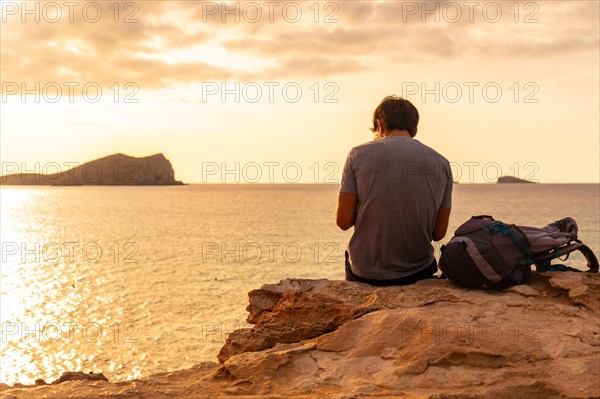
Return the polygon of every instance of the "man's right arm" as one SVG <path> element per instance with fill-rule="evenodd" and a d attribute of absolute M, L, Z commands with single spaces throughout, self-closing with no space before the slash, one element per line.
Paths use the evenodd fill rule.
<path fill-rule="evenodd" d="M 440 207 L 437 212 L 435 225 L 432 238 L 437 242 L 444 238 L 447 232 L 449 221 L 452 203 L 453 180 L 452 171 L 449 162 L 445 159 L 445 169 L 447 173 L 447 181 Z"/>
<path fill-rule="evenodd" d="M 437 214 L 435 227 L 433 233 L 433 240 L 437 242 L 444 238 L 447 232 L 447 231 L 451 209 L 442 207 L 438 210 Z"/>

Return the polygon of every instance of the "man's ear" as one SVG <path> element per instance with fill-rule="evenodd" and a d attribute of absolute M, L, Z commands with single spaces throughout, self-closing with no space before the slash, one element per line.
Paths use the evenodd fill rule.
<path fill-rule="evenodd" d="M 379 128 L 379 132 L 382 137 L 384 135 L 382 134 L 386 131 L 386 127 L 385 124 L 381 119 L 377 119 L 377 121 Z"/>

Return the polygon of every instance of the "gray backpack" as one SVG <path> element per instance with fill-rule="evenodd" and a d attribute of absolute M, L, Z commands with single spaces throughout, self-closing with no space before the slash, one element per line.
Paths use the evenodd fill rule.
<path fill-rule="evenodd" d="M 551 261 L 564 255 L 568 258 L 570 253 L 577 250 L 584 255 L 588 263 L 588 272 L 598 272 L 598 261 L 592 250 L 577 239 L 578 227 L 574 219 L 567 217 L 541 228 L 506 224 L 487 215 L 474 216 L 457 229 L 453 238 L 441 248 L 442 252 L 438 265 L 446 277 L 459 286 L 475 288 L 480 287 L 498 288 L 527 282 L 531 274 L 531 266 L 535 265 L 537 271 L 581 271 L 564 265 L 552 265 Z"/>

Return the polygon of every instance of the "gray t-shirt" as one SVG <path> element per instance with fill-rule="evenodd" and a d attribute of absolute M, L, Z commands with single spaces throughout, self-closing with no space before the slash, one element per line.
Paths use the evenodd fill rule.
<path fill-rule="evenodd" d="M 358 207 L 354 230 L 348 248 L 351 271 L 358 276 L 369 279 L 385 280 L 405 277 L 423 270 L 433 262 L 434 258 L 431 241 L 439 208 L 451 208 L 451 199 L 453 184 L 452 172 L 448 160 L 434 150 L 415 139 L 401 136 L 387 136 L 382 139 L 365 143 L 352 149 L 347 158 L 343 171 L 340 193 L 357 193 Z"/>

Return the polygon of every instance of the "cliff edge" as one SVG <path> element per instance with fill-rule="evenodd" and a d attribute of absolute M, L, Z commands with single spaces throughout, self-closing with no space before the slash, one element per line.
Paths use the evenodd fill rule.
<path fill-rule="evenodd" d="M 95 185 L 182 185 L 182 182 L 175 180 L 174 171 L 170 162 L 162 153 L 146 157 L 138 158 L 119 153 L 82 164 L 67 170 L 61 171 L 58 164 L 45 165 L 44 170 L 58 171 L 54 173 L 19 173 L 0 176 L 0 185 L 45 185 L 68 186 Z"/>
<path fill-rule="evenodd" d="M 80 380 L 27 388 L 5 388 L 1 398 L 165 398 L 322 398 L 487 399 L 508 398 L 513 399 L 600 398 L 600 275 L 569 272 L 535 274 L 531 285 L 515 286 L 502 292 L 461 289 L 444 280 L 426 280 L 404 287 L 378 287 L 343 281 L 286 279 L 277 284 L 268 284 L 249 293 L 248 319 L 255 327 L 233 332 L 219 354 L 220 363 L 206 362 L 189 369 L 157 374 L 144 379 L 112 383 L 101 380 Z"/>

